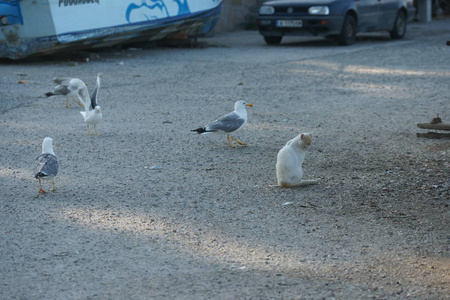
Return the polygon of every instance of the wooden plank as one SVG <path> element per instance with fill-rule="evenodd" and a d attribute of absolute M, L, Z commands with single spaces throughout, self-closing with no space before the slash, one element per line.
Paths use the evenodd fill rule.
<path fill-rule="evenodd" d="M 417 133 L 417 137 L 427 138 L 434 139 L 440 139 L 449 138 L 450 140 L 450 134 L 443 133 L 439 133 L 429 132 L 427 133 Z"/>
<path fill-rule="evenodd" d="M 435 124 L 427 123 L 420 123 L 416 125 L 420 128 L 427 129 L 443 130 L 447 130 L 450 131 L 450 123 L 439 123 Z"/>

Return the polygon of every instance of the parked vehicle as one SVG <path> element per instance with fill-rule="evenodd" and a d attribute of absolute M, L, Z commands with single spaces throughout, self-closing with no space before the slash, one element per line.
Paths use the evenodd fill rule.
<path fill-rule="evenodd" d="M 412 0 L 272 0 L 266 2 L 260 7 L 257 25 L 260 33 L 264 38 L 267 44 L 272 45 L 279 44 L 282 40 L 283 36 L 302 35 L 322 36 L 335 38 L 340 45 L 350 45 L 354 43 L 356 34 L 360 32 L 383 31 L 389 31 L 391 38 L 400 39 L 404 37 L 408 22 L 413 20 L 415 12 Z"/>

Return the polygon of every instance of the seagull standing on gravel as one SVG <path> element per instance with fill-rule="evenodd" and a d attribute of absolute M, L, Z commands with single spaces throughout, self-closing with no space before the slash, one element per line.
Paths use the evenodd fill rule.
<path fill-rule="evenodd" d="M 34 174 L 36 179 L 38 179 L 40 188 L 39 193 L 45 193 L 44 189 L 43 191 L 41 180 L 52 180 L 52 188 L 50 191 L 56 190 L 54 179 L 58 172 L 59 167 L 57 159 L 53 150 L 53 138 L 48 137 L 43 140 L 42 147 L 42 154 L 36 158 L 37 163 Z"/>
<path fill-rule="evenodd" d="M 252 104 L 248 104 L 244 101 L 241 100 L 236 102 L 234 107 L 235 109 L 234 111 L 223 116 L 206 126 L 191 130 L 200 134 L 208 134 L 210 133 L 225 134 L 227 137 L 229 147 L 237 147 L 231 144 L 230 138 L 234 141 L 240 145 L 246 145 L 246 144 L 235 139 L 231 134 L 238 131 L 243 128 L 246 124 L 248 120 L 246 107 L 252 107 Z"/>
<path fill-rule="evenodd" d="M 71 99 L 80 106 L 84 104 L 76 99 L 79 99 L 78 95 L 80 92 L 87 92 L 86 84 L 81 80 L 77 78 L 53 78 L 53 82 L 58 85 L 55 87 L 53 92 L 49 92 L 45 94 L 48 97 L 57 95 L 61 95 L 66 96 L 66 107 L 69 108 L 69 98 L 73 98 Z"/>
<path fill-rule="evenodd" d="M 100 87 L 103 74 L 99 73 L 97 76 L 97 84 L 95 88 L 92 92 L 90 98 L 88 94 L 84 95 L 83 96 L 79 94 L 80 98 L 84 104 L 85 110 L 80 112 L 84 119 L 87 125 L 87 131 L 88 135 L 91 135 L 90 129 L 89 125 L 93 125 L 95 133 L 93 134 L 98 135 L 96 126 L 102 119 L 102 112 L 100 107 L 98 104 L 98 94 Z"/>

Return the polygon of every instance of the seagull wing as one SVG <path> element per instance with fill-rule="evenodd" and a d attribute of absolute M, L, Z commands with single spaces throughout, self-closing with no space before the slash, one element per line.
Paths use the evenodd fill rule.
<path fill-rule="evenodd" d="M 102 73 L 99 73 L 97 76 L 97 84 L 93 91 L 92 92 L 90 96 L 91 100 L 91 105 L 92 109 L 99 105 L 98 102 L 98 93 L 101 85 Z"/>
<path fill-rule="evenodd" d="M 37 157 L 36 160 L 37 164 L 35 168 L 35 177 L 38 177 L 55 176 L 58 172 L 59 165 L 56 156 L 53 155 L 48 153 L 44 153 Z"/>
<path fill-rule="evenodd" d="M 71 78 L 54 78 L 53 80 L 57 85 L 54 89 L 54 94 L 59 95 L 67 95 L 73 91 L 69 88 Z"/>
<path fill-rule="evenodd" d="M 213 132 L 233 132 L 237 130 L 244 124 L 245 120 L 239 116 L 234 112 L 227 114 L 216 120 L 212 123 L 206 126 L 206 131 Z"/>
<path fill-rule="evenodd" d="M 79 99 L 84 105 L 86 111 L 88 111 L 92 109 L 91 106 L 92 106 L 91 101 L 91 97 L 90 97 L 87 89 L 85 85 L 84 87 L 79 88 L 77 91 L 77 95 Z"/>
<path fill-rule="evenodd" d="M 53 80 L 55 84 L 68 86 L 69 85 L 72 78 L 54 78 Z"/>

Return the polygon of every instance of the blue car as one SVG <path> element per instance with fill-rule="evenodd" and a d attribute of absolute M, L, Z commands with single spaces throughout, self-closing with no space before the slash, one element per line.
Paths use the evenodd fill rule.
<path fill-rule="evenodd" d="M 391 38 L 398 39 L 403 38 L 406 32 L 407 22 L 412 21 L 414 17 L 415 11 L 412 0 L 272 0 L 263 3 L 260 8 L 257 23 L 258 29 L 267 44 L 272 45 L 279 44 L 284 36 L 303 35 L 322 36 L 336 39 L 340 45 L 350 45 L 354 43 L 356 34 L 360 32 L 386 31 L 390 33 Z"/>

